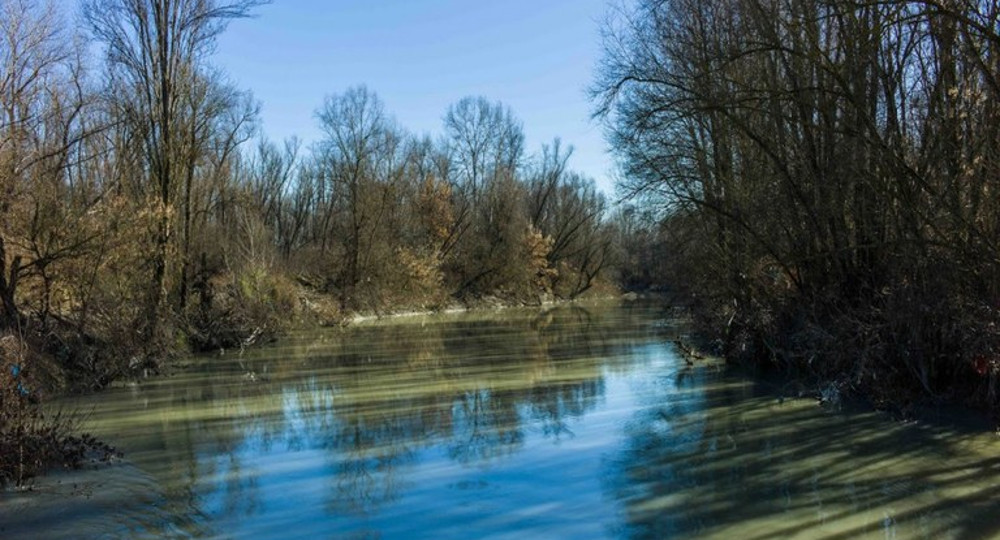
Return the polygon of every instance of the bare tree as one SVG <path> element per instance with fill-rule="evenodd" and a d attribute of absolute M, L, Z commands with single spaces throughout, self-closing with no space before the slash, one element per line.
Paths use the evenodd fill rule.
<path fill-rule="evenodd" d="M 265 3 L 260 0 L 241 0 L 230 2 L 209 0 L 85 0 L 84 15 L 94 35 L 105 48 L 109 73 L 109 93 L 122 120 L 128 127 L 129 143 L 142 147 L 142 170 L 135 173 L 145 179 L 141 190 L 150 201 L 157 217 L 152 235 L 151 277 L 146 334 L 150 337 L 158 337 L 160 321 L 167 306 L 167 273 L 174 236 L 172 223 L 178 196 L 178 187 L 184 185 L 196 163 L 190 138 L 193 132 L 198 137 L 197 123 L 212 105 L 210 100 L 199 99 L 201 81 L 205 80 L 207 56 L 214 46 L 215 40 L 231 19 L 248 16 L 253 7 Z"/>
<path fill-rule="evenodd" d="M 73 171 L 85 157 L 84 141 L 97 127 L 90 119 L 92 97 L 84 77 L 81 57 L 72 47 L 74 36 L 66 31 L 61 14 L 54 3 L 41 4 L 26 0 L 5 0 L 0 3 L 0 74 L 0 238 L 0 328 L 22 323 L 18 295 L 19 286 L 28 278 L 37 278 L 42 282 L 36 309 L 44 326 L 49 313 L 53 279 L 52 266 L 62 260 L 82 255 L 99 232 L 86 223 L 88 212 L 99 196 L 71 178 Z"/>
<path fill-rule="evenodd" d="M 252 201 L 258 205 L 258 211 L 264 222 L 271 231 L 280 253 L 287 260 L 291 255 L 292 250 L 299 245 L 306 226 L 306 207 L 303 200 L 295 195 L 300 192 L 297 185 L 297 176 L 300 172 L 300 160 L 301 144 L 298 139 L 293 138 L 285 141 L 281 147 L 267 140 L 261 140 L 257 147 L 249 178 Z"/>
<path fill-rule="evenodd" d="M 504 269 L 513 264 L 509 256 L 527 229 L 523 208 L 518 204 L 523 195 L 517 179 L 523 158 L 523 128 L 509 108 L 481 97 L 466 97 L 450 107 L 444 117 L 445 135 L 452 163 L 450 180 L 456 200 L 454 225 L 455 251 L 451 272 L 458 275 L 460 293 L 494 289 Z"/>
<path fill-rule="evenodd" d="M 703 245 L 685 251 L 703 263 L 704 275 L 677 278 L 700 283 L 713 324 L 728 330 L 730 352 L 772 360 L 825 374 L 853 377 L 852 386 L 876 385 L 877 373 L 904 371 L 917 387 L 936 395 L 970 373 L 969 358 L 982 358 L 999 345 L 994 310 L 980 299 L 1000 297 L 1000 266 L 995 189 L 998 168 L 997 23 L 1000 12 L 995 3 L 914 1 L 856 2 L 737 0 L 714 2 L 638 0 L 607 26 L 606 54 L 595 89 L 599 115 L 608 120 L 612 142 L 623 157 L 625 194 L 656 205 L 666 219 L 692 232 L 695 217 L 705 224 L 695 238 Z M 819 349 L 826 361 L 813 361 Z"/>
<path fill-rule="evenodd" d="M 341 95 L 329 96 L 316 115 L 326 136 L 319 145 L 320 166 L 326 179 L 327 201 L 325 223 L 335 224 L 334 212 L 343 212 L 343 227 L 335 230 L 326 229 L 326 233 L 344 238 L 344 267 L 339 283 L 343 304 L 348 305 L 356 302 L 356 290 L 362 279 L 370 280 L 376 269 L 372 264 L 378 257 L 375 253 L 392 241 L 385 228 L 395 209 L 397 187 L 403 167 L 403 134 L 386 113 L 378 96 L 364 87 L 353 87 Z"/>
<path fill-rule="evenodd" d="M 556 139 L 551 145 L 545 145 L 534 170 L 529 173 L 527 181 L 528 211 L 533 226 L 551 241 L 546 257 L 548 266 L 553 269 L 551 286 L 555 293 L 564 296 L 575 297 L 589 289 L 610 261 L 612 237 L 605 221 L 607 211 L 605 198 L 597 191 L 593 181 L 567 169 L 567 163 L 572 153 L 572 147 L 563 152 L 560 139 Z"/>
<path fill-rule="evenodd" d="M 455 162 L 456 183 L 467 193 L 472 200 L 477 202 L 489 183 L 496 181 L 502 177 L 514 175 L 521 163 L 524 140 L 523 127 L 510 110 L 499 103 L 492 103 L 483 97 L 465 97 L 450 107 L 445 115 L 445 131 Z"/>

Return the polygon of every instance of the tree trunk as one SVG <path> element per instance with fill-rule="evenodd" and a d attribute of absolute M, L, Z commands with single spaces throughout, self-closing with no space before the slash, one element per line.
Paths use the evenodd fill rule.
<path fill-rule="evenodd" d="M 15 301 L 15 295 L 21 263 L 21 256 L 14 256 L 8 269 L 4 237 L 0 234 L 0 306 L 2 310 L 0 314 L 0 329 L 16 328 L 20 322 L 20 314 Z"/>

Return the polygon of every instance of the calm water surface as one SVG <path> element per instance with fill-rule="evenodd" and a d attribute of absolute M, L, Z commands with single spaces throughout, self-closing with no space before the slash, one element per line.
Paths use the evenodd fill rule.
<path fill-rule="evenodd" d="M 669 344 L 677 331 L 656 309 L 635 305 L 507 311 L 502 313 L 408 318 L 294 335 L 271 347 L 190 359 L 173 375 L 89 397 L 75 405 L 91 412 L 87 427 L 127 453 L 123 464 L 43 478 L 30 493 L 0 493 L 0 537 L 426 538 L 665 538 L 670 537 L 771 538 L 986 538 L 1000 536 L 1000 444 L 994 435 L 954 427 L 896 423 L 876 413 L 825 410 L 809 400 L 781 400 L 775 391 L 709 363 L 689 368 Z"/>

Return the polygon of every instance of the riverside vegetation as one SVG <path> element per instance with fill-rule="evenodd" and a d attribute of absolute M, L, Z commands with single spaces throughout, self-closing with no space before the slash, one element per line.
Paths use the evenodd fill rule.
<path fill-rule="evenodd" d="M 397 124 L 374 92 L 360 85 L 329 96 L 315 111 L 323 137 L 308 148 L 294 139 L 276 144 L 256 132 L 258 105 L 249 93 L 233 86 L 210 62 L 214 42 L 232 19 L 249 16 L 260 1 L 86 0 L 80 14 L 66 13 L 60 1 L 0 0 L 0 332 L 4 345 L 0 362 L 0 442 L 5 460 L 0 481 L 25 479 L 8 447 L 75 448 L 66 425 L 49 421 L 36 403 L 46 391 L 89 390 L 161 370 L 165 359 L 178 352 L 238 347 L 274 336 L 289 324 L 336 324 L 352 313 L 410 309 L 434 310 L 456 304 L 536 303 L 607 287 L 620 231 L 594 181 L 566 168 L 572 149 L 556 141 L 529 155 L 520 121 L 508 107 L 481 97 L 467 97 L 446 109 L 440 137 L 416 136 Z M 61 463 L 76 451 L 37 454 L 38 466 Z M 79 33 L 67 22 L 75 14 L 83 21 Z"/>
<path fill-rule="evenodd" d="M 474 95 L 447 108 L 439 136 L 416 136 L 397 124 L 373 91 L 360 85 L 329 96 L 315 111 L 323 137 L 313 145 L 269 141 L 257 132 L 257 102 L 210 63 L 214 42 L 230 21 L 252 14 L 260 0 L 84 0 L 78 33 L 57 1 L 0 0 L 0 373 L 3 453 L 32 439 L 69 450 L 44 456 L 27 472 L 82 454 L 65 423 L 46 420 L 37 402 L 47 391 L 88 390 L 159 371 L 172 353 L 238 347 L 273 337 L 289 324 L 336 324 L 352 313 L 572 298 L 594 289 L 667 287 L 689 306 L 708 346 L 728 357 L 823 382 L 828 394 L 856 392 L 885 407 L 955 400 L 996 412 L 999 408 L 1000 205 L 995 192 L 1000 173 L 1000 7 L 978 1 L 633 0 L 610 17 L 593 95 L 621 165 L 621 204 L 612 207 L 590 179 L 567 168 L 571 150 L 557 140 L 529 154 L 521 125 L 509 107 Z M 26 475 L 4 472 L 0 480 L 20 482 Z M 21 466 L 7 458 L 5 472 Z"/>
<path fill-rule="evenodd" d="M 905 409 L 918 402 L 960 402 L 1000 413 L 1000 197 L 1000 6 L 996 2 L 944 0 L 883 1 L 771 0 L 636 0 L 617 12 L 605 29 L 605 54 L 593 92 L 624 166 L 623 190 L 641 200 L 662 226 L 655 234 L 671 257 L 662 262 L 669 282 L 687 298 L 710 345 L 725 356 L 827 382 L 830 393 L 854 392 L 867 396 L 876 404 Z"/>

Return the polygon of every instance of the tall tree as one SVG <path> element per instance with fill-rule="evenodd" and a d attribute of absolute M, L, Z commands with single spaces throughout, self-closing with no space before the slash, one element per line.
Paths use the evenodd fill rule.
<path fill-rule="evenodd" d="M 502 271 L 516 262 L 511 257 L 528 226 L 521 203 L 523 192 L 517 178 L 524 154 L 524 136 L 522 124 L 505 105 L 480 97 L 466 97 L 449 107 L 444 119 L 446 139 L 452 163 L 450 180 L 456 200 L 454 223 L 456 243 L 452 270 L 460 280 L 460 293 L 494 289 L 502 279 Z"/>
<path fill-rule="evenodd" d="M 327 223 L 336 224 L 335 212 L 340 212 L 345 221 L 337 230 L 327 229 L 326 233 L 344 240 L 344 267 L 338 283 L 344 305 L 355 305 L 357 289 L 363 277 L 369 281 L 377 268 L 372 264 L 381 259 L 376 253 L 389 247 L 393 239 L 386 232 L 386 225 L 396 210 L 396 195 L 403 166 L 403 142 L 405 137 L 385 111 L 381 101 L 375 93 L 364 87 L 353 87 L 341 95 L 329 96 L 316 114 L 325 135 L 319 146 L 319 163 L 327 184 Z"/>
<path fill-rule="evenodd" d="M 544 145 L 538 163 L 527 177 L 527 204 L 532 226 L 548 239 L 550 244 L 546 257 L 548 266 L 552 269 L 551 283 L 553 291 L 560 296 L 574 297 L 588 290 L 610 261 L 612 239 L 606 222 L 606 202 L 603 195 L 598 192 L 593 181 L 566 169 L 573 148 L 563 151 L 560 140 L 556 139 L 552 145 Z"/>
<path fill-rule="evenodd" d="M 150 279 L 146 334 L 148 338 L 160 337 L 159 322 L 168 310 L 168 266 L 171 262 L 171 247 L 175 240 L 173 226 L 179 188 L 190 176 L 197 162 L 189 138 L 197 129 L 191 130 L 212 103 L 199 97 L 206 72 L 207 58 L 220 34 L 231 20 L 249 15 L 251 9 L 265 2 L 261 0 L 218 1 L 214 0 L 84 0 L 84 15 L 94 35 L 105 46 L 108 68 L 109 95 L 121 120 L 127 127 L 128 143 L 142 148 L 141 169 L 133 172 L 155 218 L 151 238 Z"/>
<path fill-rule="evenodd" d="M 95 232 L 81 221 L 94 203 L 93 194 L 84 194 L 80 185 L 72 182 L 71 172 L 82 158 L 84 139 L 95 130 L 88 117 L 92 98 L 83 74 L 82 60 L 72 47 L 75 36 L 68 32 L 56 4 L 21 0 L 0 0 L 0 329 L 20 324 L 22 315 L 18 297 L 19 284 L 27 277 L 41 277 L 43 284 L 38 310 L 43 323 L 48 314 L 51 288 L 51 266 L 59 260 L 80 256 Z"/>
<path fill-rule="evenodd" d="M 856 385 L 874 384 L 868 359 L 856 366 L 854 360 L 877 358 L 883 372 L 904 372 L 922 389 L 935 394 L 969 373 L 968 358 L 993 354 L 1000 346 L 992 302 L 1000 296 L 1000 246 L 997 242 L 998 110 L 996 106 L 999 9 L 995 2 L 914 0 L 830 2 L 822 0 L 728 0 L 719 2 L 637 0 L 609 28 L 595 96 L 624 165 L 626 192 L 656 203 L 667 218 L 691 232 L 693 219 L 704 221 L 696 257 L 705 262 L 700 299 L 710 298 L 717 326 L 729 329 L 731 350 L 813 370 L 852 374 Z M 846 352 L 838 345 L 865 335 L 857 350 Z M 829 361 L 813 362 L 819 348 Z"/>

